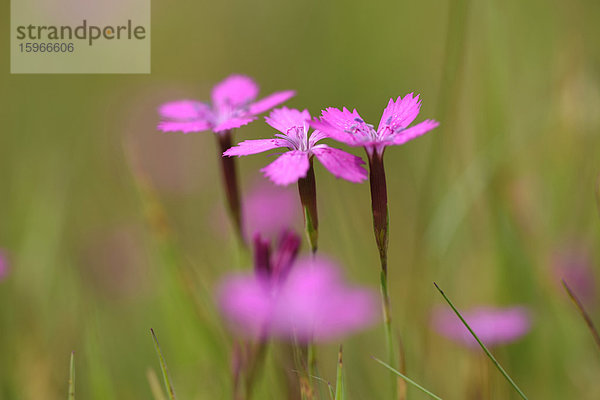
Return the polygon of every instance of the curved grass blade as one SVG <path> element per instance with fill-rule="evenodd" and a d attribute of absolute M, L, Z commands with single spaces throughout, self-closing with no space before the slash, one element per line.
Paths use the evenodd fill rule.
<path fill-rule="evenodd" d="M 570 288 L 567 284 L 563 278 L 562 284 L 567 293 L 572 301 L 574 303 L 585 322 L 593 337 L 597 346 L 600 350 L 600 336 L 591 318 L 584 308 L 582 303 Z"/>
<path fill-rule="evenodd" d="M 343 352 L 342 345 L 340 345 L 338 355 L 338 359 L 336 385 L 335 400 L 345 400 L 345 386 L 343 374 Z"/>
<path fill-rule="evenodd" d="M 153 368 L 147 368 L 147 377 L 148 381 L 154 400 L 167 400 L 163 392 L 158 378 Z"/>
<path fill-rule="evenodd" d="M 75 400 L 75 379 L 74 358 L 74 351 L 71 352 L 70 361 L 70 369 L 68 387 L 68 400 Z"/>
<path fill-rule="evenodd" d="M 389 370 L 397 375 L 403 379 L 408 383 L 414 386 L 431 397 L 437 400 L 442 400 L 442 398 L 434 394 L 403 374 L 381 360 L 375 357 L 372 357 L 375 361 L 387 368 Z"/>
<path fill-rule="evenodd" d="M 335 394 L 334 395 L 334 390 L 330 382 L 318 376 L 312 376 L 311 378 L 316 380 L 326 385 L 327 385 L 328 389 L 329 398 L 330 400 L 334 400 Z"/>
<path fill-rule="evenodd" d="M 167 392 L 170 400 L 176 400 L 175 392 L 171 383 L 170 377 L 168 371 L 168 369 L 160 348 L 158 341 L 153 329 L 150 329 L 154 342 L 158 357 L 160 362 L 161 368 L 163 375 L 165 386 Z"/>
<path fill-rule="evenodd" d="M 524 400 L 529 400 L 526 396 L 516 384 L 513 380 L 481 341 L 463 317 L 450 300 L 446 295 L 434 281 L 434 285 L 446 301 L 475 339 L 495 366 L 517 392 Z"/>

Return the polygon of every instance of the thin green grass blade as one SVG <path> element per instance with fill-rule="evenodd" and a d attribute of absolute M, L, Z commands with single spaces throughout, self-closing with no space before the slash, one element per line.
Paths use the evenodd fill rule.
<path fill-rule="evenodd" d="M 147 368 L 147 377 L 148 381 L 154 400 L 167 400 L 162 389 L 158 378 L 153 368 Z"/>
<path fill-rule="evenodd" d="M 392 372 L 399 376 L 403 379 L 408 383 L 414 386 L 431 397 L 437 400 L 442 400 L 442 398 L 434 394 L 425 388 L 406 376 L 378 358 L 372 357 L 374 360 L 382 365 Z"/>
<path fill-rule="evenodd" d="M 336 385 L 335 400 L 345 400 L 345 387 L 343 373 L 343 350 L 342 345 L 340 345 L 338 355 L 338 361 L 336 379 Z"/>
<path fill-rule="evenodd" d="M 496 367 L 511 385 L 523 399 L 528 400 L 526 396 L 516 384 L 513 380 L 481 341 L 457 309 L 446 295 L 434 281 L 434 285 L 449 305 L 479 344 L 489 358 Z"/>
<path fill-rule="evenodd" d="M 594 339 L 597 346 L 600 350 L 600 336 L 591 318 L 578 298 L 563 279 L 562 284 L 567 293 L 572 301 L 575 305 L 584 320 Z"/>
<path fill-rule="evenodd" d="M 166 390 L 168 394 L 170 400 L 176 400 L 175 392 L 172 385 L 165 360 L 163 356 L 156 336 L 152 328 L 151 332 L 154 342 L 158 357 L 159 357 L 161 368 L 163 375 Z"/>
<path fill-rule="evenodd" d="M 74 351 L 71 352 L 70 361 L 70 369 L 68 387 L 68 400 L 75 400 L 75 379 L 74 358 Z"/>
<path fill-rule="evenodd" d="M 311 378 L 316 380 L 328 386 L 328 392 L 330 400 L 335 400 L 335 395 L 334 390 L 330 382 L 318 376 L 312 376 Z"/>

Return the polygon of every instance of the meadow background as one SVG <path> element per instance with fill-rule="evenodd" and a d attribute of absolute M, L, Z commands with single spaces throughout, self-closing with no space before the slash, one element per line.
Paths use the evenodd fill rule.
<path fill-rule="evenodd" d="M 599 399 L 600 358 L 589 333 L 558 283 L 556 265 L 580 257 L 597 271 L 600 221 L 594 191 L 600 167 L 600 24 L 600 1 L 541 0 L 303 1 L 204 1 L 152 2 L 152 75 L 9 75 L 8 1 L 1 6 L 3 71 L 0 77 L 0 245 L 9 258 L 10 272 L 0 284 L 0 399 L 65 399 L 70 351 L 75 351 L 77 399 L 151 399 L 148 369 L 160 372 L 149 329 L 156 329 L 180 399 L 221 399 L 230 396 L 229 355 L 231 341 L 214 306 L 214 286 L 222 276 L 240 265 L 223 211 L 215 139 L 211 133 L 169 134 L 156 132 L 157 105 L 180 98 L 208 99 L 211 86 L 233 72 L 254 76 L 263 93 L 295 88 L 298 94 L 286 105 L 310 110 L 316 116 L 326 106 L 356 107 L 367 121 L 377 121 L 389 98 L 415 91 L 423 97 L 420 119 L 436 118 L 442 126 L 422 138 L 386 152 L 391 221 L 390 274 L 395 327 L 403 334 L 407 356 L 407 374 L 446 399 L 463 399 L 485 362 L 478 352 L 469 351 L 437 335 L 430 327 L 431 310 L 444 302 L 431 283 L 436 280 L 459 307 L 522 304 L 532 308 L 534 328 L 522 341 L 494 351 L 530 399 Z M 317 188 L 321 223 L 320 250 L 343 262 L 350 280 L 378 288 L 379 263 L 372 232 L 368 184 L 357 185 L 337 180 L 317 165 Z M 344 340 L 349 399 L 384 398 L 388 373 L 369 356 L 386 357 L 381 326 Z M 271 357 L 257 391 L 257 398 L 283 399 L 282 378 Z M 262 155 L 238 160 L 245 193 L 261 178 L 257 172 L 268 160 Z M 319 346 L 320 369 L 325 379 L 334 380 L 337 343 Z M 259 121 L 235 132 L 238 140 L 272 135 L 274 131 Z M 495 370 L 491 370 L 493 399 L 517 398 Z M 593 296 L 586 302 L 593 318 L 600 323 L 599 298 Z M 409 388 L 409 398 L 426 398 Z"/>

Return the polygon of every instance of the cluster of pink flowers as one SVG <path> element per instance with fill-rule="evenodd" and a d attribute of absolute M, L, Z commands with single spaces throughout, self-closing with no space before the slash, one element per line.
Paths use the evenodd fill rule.
<path fill-rule="evenodd" d="M 163 131 L 196 132 L 210 130 L 216 134 L 224 190 L 230 218 L 240 243 L 246 246 L 251 236 L 254 259 L 252 272 L 226 274 L 218 288 L 218 304 L 229 328 L 243 340 L 232 350 L 232 372 L 236 399 L 243 385 L 248 395 L 261 361 L 264 347 L 271 339 L 284 340 L 302 344 L 304 349 L 312 349 L 312 343 L 339 339 L 344 336 L 367 328 L 378 321 L 376 297 L 371 289 L 349 285 L 344 279 L 339 266 L 327 257 L 317 253 L 319 232 L 315 159 L 333 176 L 354 183 L 369 181 L 374 234 L 380 261 L 380 292 L 389 362 L 394 368 L 400 355 L 394 349 L 399 338 L 392 328 L 391 307 L 388 284 L 389 213 L 384 154 L 387 147 L 402 145 L 436 128 L 440 123 L 430 119 L 412 125 L 420 113 L 421 99 L 412 93 L 390 100 L 384 110 L 377 128 L 363 120 L 357 111 L 330 107 L 323 110 L 319 118 L 313 118 L 308 110 L 283 107 L 273 109 L 294 96 L 294 91 L 277 92 L 257 101 L 258 85 L 246 76 L 232 75 L 214 87 L 210 104 L 193 100 L 182 100 L 164 104 L 158 109 L 162 119 L 157 128 Z M 529 311 L 523 307 L 500 309 L 489 307 L 466 312 L 464 317 L 485 344 L 491 346 L 512 342 L 526 334 L 530 328 Z M 275 186 L 263 186 L 246 196 L 241 196 L 236 171 L 236 157 L 276 151 L 276 157 L 259 171 L 279 188 L 297 183 L 306 236 L 312 255 L 298 256 L 301 240 L 293 231 L 294 217 L 301 213 L 298 204 L 291 204 L 289 193 L 274 190 Z M 449 310 L 435 310 L 432 325 L 441 334 L 468 347 L 477 343 L 462 322 Z M 268 138 L 245 140 L 235 144 L 232 130 L 256 121 L 258 115 L 271 110 L 264 122 L 277 131 Z M 326 143 L 328 139 L 353 147 L 364 147 L 368 163 L 368 171 L 362 158 Z M 311 352 L 296 349 L 296 355 L 306 356 L 298 365 L 305 380 L 311 381 Z M 312 398 L 311 389 L 301 384 L 302 398 Z M 271 238 L 279 237 L 277 246 L 272 250 Z"/>
<path fill-rule="evenodd" d="M 267 123 L 281 133 L 275 134 L 276 138 L 270 139 L 246 140 L 224 152 L 223 156 L 242 156 L 265 152 L 274 149 L 288 149 L 273 162 L 261 170 L 270 180 L 279 185 L 286 185 L 297 182 L 301 178 L 305 177 L 308 170 L 310 157 L 314 156 L 322 163 L 325 168 L 335 176 L 353 182 L 361 182 L 367 178 L 367 172 L 361 165 L 365 163 L 358 157 L 338 149 L 333 148 L 325 144 L 318 144 L 319 141 L 327 137 L 324 133 L 317 130 L 308 135 L 311 116 L 307 110 L 301 111 L 284 107 L 273 111 L 265 119 Z"/>
<path fill-rule="evenodd" d="M 318 221 L 315 178 L 312 159 L 318 160 L 333 176 L 355 183 L 370 181 L 374 231 L 382 268 L 382 289 L 385 321 L 389 326 L 389 302 L 387 286 L 387 254 L 389 225 L 386 180 L 383 159 L 385 149 L 390 146 L 402 145 L 436 128 L 439 122 L 428 119 L 411 126 L 420 112 L 421 99 L 412 93 L 390 100 L 384 110 L 377 128 L 363 120 L 357 111 L 330 107 L 323 110 L 319 118 L 312 118 L 309 111 L 285 107 L 274 109 L 265 118 L 266 123 L 278 132 L 269 138 L 242 141 L 236 145 L 231 140 L 233 130 L 256 120 L 258 115 L 294 97 L 294 91 L 277 92 L 257 101 L 258 85 L 246 76 L 232 75 L 214 87 L 210 104 L 193 100 L 182 100 L 164 104 L 158 109 L 162 120 L 157 127 L 163 131 L 198 132 L 212 129 L 219 139 L 224 184 L 231 216 L 241 238 L 245 241 L 248 234 L 254 237 L 254 274 L 233 274 L 225 278 L 219 290 L 219 301 L 222 310 L 231 327 L 241 335 L 255 339 L 278 338 L 306 341 L 331 339 L 367 327 L 375 321 L 376 310 L 371 290 L 347 286 L 337 265 L 321 255 L 317 255 Z M 277 149 L 279 155 L 260 171 L 276 185 L 283 187 L 297 182 L 304 216 L 306 232 L 313 255 L 296 259 L 301 240 L 289 231 L 297 208 L 289 204 L 289 197 L 274 194 L 272 188 L 248 197 L 245 205 L 240 199 L 233 157 L 257 154 Z M 525 309 L 515 308 L 504 310 L 481 308 L 465 314 L 467 319 L 486 344 L 491 345 L 513 341 L 529 330 L 529 318 Z M 434 312 L 434 325 L 437 330 L 454 340 L 470 345 L 472 341 L 465 328 L 450 313 Z M 323 139 L 330 139 L 354 147 L 364 147 L 368 161 L 369 171 L 364 168 L 365 162 L 359 157 L 325 143 Z M 269 242 L 261 238 L 280 236 L 279 247 L 272 253 Z M 245 230 L 242 221 L 249 227 Z"/>

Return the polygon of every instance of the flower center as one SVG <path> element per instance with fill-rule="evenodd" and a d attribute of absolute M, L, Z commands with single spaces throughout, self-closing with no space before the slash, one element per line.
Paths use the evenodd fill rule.
<path fill-rule="evenodd" d="M 307 151 L 309 150 L 309 144 L 307 132 L 305 127 L 301 126 L 292 126 L 287 130 L 285 134 L 278 134 L 274 135 L 285 140 L 290 144 L 290 148 L 294 150 Z"/>
<path fill-rule="evenodd" d="M 358 136 L 365 141 L 369 141 L 378 140 L 378 135 L 373 125 L 365 123 L 361 118 L 356 117 L 354 120 L 354 124 L 352 124 L 349 128 L 345 130 L 345 132 Z"/>
<path fill-rule="evenodd" d="M 235 105 L 228 101 L 223 103 L 216 106 L 214 112 L 214 125 L 218 125 L 228 120 L 236 118 L 242 117 L 248 113 L 249 108 L 247 104 Z"/>

